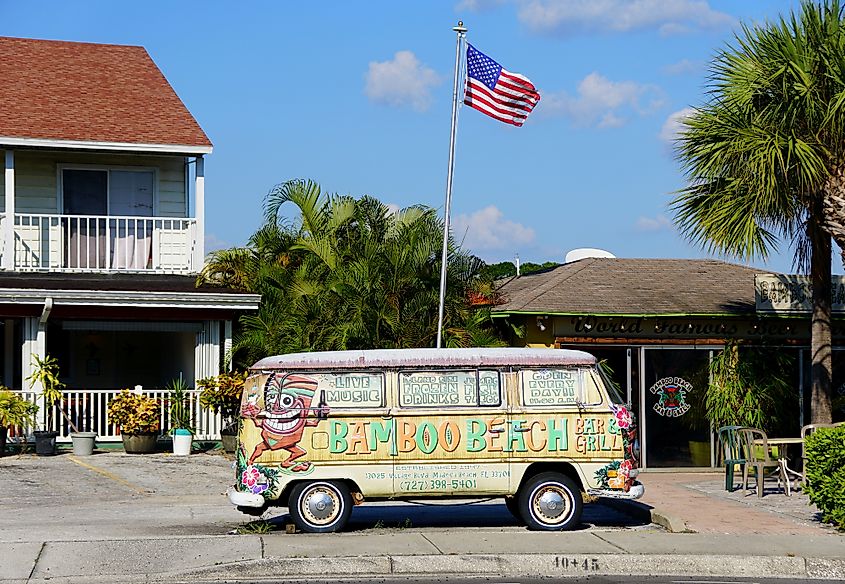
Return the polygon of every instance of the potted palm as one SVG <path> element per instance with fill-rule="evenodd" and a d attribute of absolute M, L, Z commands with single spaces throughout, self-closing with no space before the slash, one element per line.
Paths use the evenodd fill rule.
<path fill-rule="evenodd" d="M 798 406 L 796 393 L 789 380 L 788 373 L 792 368 L 791 358 L 781 351 L 762 347 L 745 347 L 729 341 L 722 351 L 715 354 L 709 369 L 710 382 L 704 397 L 704 413 L 712 428 L 735 425 L 758 428 L 768 432 L 776 430 L 787 421 Z"/>
<path fill-rule="evenodd" d="M 187 384 L 180 378 L 170 381 L 166 388 L 169 393 L 169 408 L 170 430 L 174 455 L 189 455 L 191 451 L 194 430 Z"/>
<path fill-rule="evenodd" d="M 59 380 L 59 367 L 57 359 L 48 355 L 42 359 L 38 355 L 32 354 L 33 370 L 28 379 L 31 388 L 40 385 L 42 394 L 47 410 L 47 430 L 34 432 L 36 443 L 36 454 L 41 455 L 54 455 L 56 450 L 56 439 L 58 432 L 52 430 L 55 405 L 59 404 L 59 410 L 70 428 L 74 454 L 81 455 L 92 455 L 97 433 L 80 431 L 74 422 L 68 415 L 65 407 L 63 390 L 66 385 Z"/>
<path fill-rule="evenodd" d="M 228 453 L 234 453 L 237 446 L 238 420 L 242 392 L 247 372 L 227 372 L 214 377 L 203 379 L 196 383 L 200 390 L 200 402 L 201 406 L 221 415 L 223 426 L 221 430 L 221 441 L 224 451 Z"/>
<path fill-rule="evenodd" d="M 131 392 L 127 389 L 124 389 L 108 403 L 108 412 L 110 421 L 119 427 L 126 453 L 145 453 L 154 452 L 160 428 L 159 403 L 157 399 Z"/>
<path fill-rule="evenodd" d="M 37 405 L 23 398 L 19 393 L 13 392 L 0 385 L 0 457 L 4 454 L 7 438 L 9 428 L 34 425 L 35 419 L 35 415 L 38 409 Z"/>

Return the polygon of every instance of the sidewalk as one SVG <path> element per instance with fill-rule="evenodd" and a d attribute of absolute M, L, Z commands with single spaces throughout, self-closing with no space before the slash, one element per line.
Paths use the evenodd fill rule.
<path fill-rule="evenodd" d="M 837 533 L 831 526 L 821 523 L 816 510 L 810 504 L 807 496 L 800 490 L 787 497 L 777 486 L 775 479 L 766 479 L 764 498 L 758 498 L 753 488 L 747 493 L 742 489 L 730 492 L 724 490 L 724 471 L 698 472 L 653 472 L 646 471 L 640 477 L 646 488 L 645 495 L 638 502 L 653 508 L 653 520 L 674 532 L 689 531 L 706 534 L 765 535 L 774 534 L 804 536 L 833 535 Z M 737 486 L 742 479 L 735 478 Z"/>
<path fill-rule="evenodd" d="M 348 532 L 328 535 L 285 534 L 286 514 L 284 508 L 272 511 L 274 531 L 261 535 L 225 535 L 249 519 L 230 507 L 222 494 L 231 477 L 230 462 L 215 454 L 196 454 L 186 459 L 163 454 L 131 456 L 113 452 L 80 459 L 66 454 L 52 458 L 6 457 L 0 460 L 0 583 L 244 581 L 283 576 L 296 578 L 368 575 L 397 576 L 487 575 L 492 576 L 563 576 L 647 574 L 684 576 L 845 578 L 845 537 L 818 522 L 802 495 L 790 498 L 769 489 L 765 498 L 724 492 L 722 473 L 642 473 L 647 495 L 638 505 L 590 504 L 585 509 L 583 529 L 564 533 L 533 533 L 516 524 L 499 499 L 461 509 L 413 506 L 392 502 L 357 507 Z M 642 518 L 664 517 L 673 529 L 698 533 L 671 533 Z M 632 516 L 618 511 L 634 508 Z"/>

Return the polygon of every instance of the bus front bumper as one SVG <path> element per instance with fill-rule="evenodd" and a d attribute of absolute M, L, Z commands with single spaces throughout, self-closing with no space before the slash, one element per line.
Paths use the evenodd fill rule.
<path fill-rule="evenodd" d="M 227 495 L 230 502 L 234 505 L 240 507 L 254 507 L 259 508 L 265 506 L 266 502 L 263 496 L 259 494 L 255 494 L 247 492 L 238 491 L 231 487 L 227 488 Z"/>
<path fill-rule="evenodd" d="M 627 492 L 621 490 L 611 489 L 591 489 L 588 491 L 591 496 L 602 497 L 618 499 L 638 499 L 642 497 L 645 491 L 644 485 L 639 482 L 635 482 Z"/>

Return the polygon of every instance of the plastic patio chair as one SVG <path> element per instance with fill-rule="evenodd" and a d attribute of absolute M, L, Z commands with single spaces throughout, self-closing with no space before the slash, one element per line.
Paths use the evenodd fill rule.
<path fill-rule="evenodd" d="M 725 467 L 725 490 L 731 492 L 734 490 L 734 470 L 736 465 L 739 465 L 744 474 L 745 471 L 746 459 L 737 431 L 744 428 L 743 426 L 726 426 L 718 428 L 718 435 L 722 449 Z"/>
<path fill-rule="evenodd" d="M 766 468 L 777 469 L 778 485 L 782 486 L 786 495 L 790 496 L 790 485 L 785 469 L 785 460 L 771 458 L 767 435 L 763 430 L 754 428 L 742 428 L 737 431 L 746 459 L 746 463 L 743 469 L 743 487 L 747 494 L 748 489 L 747 485 L 749 466 L 754 468 L 758 498 L 763 496 L 763 488 Z"/>

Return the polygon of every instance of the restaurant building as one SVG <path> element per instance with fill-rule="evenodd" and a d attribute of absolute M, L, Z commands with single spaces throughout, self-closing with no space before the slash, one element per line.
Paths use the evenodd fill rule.
<path fill-rule="evenodd" d="M 500 286 L 501 303 L 493 309 L 493 317 L 510 336 L 511 346 L 582 349 L 607 362 L 638 416 L 644 468 L 701 467 L 715 464 L 715 440 L 701 412 L 703 392 L 707 388 L 709 361 L 729 340 L 790 356 L 785 375 L 796 394 L 794 417 L 782 431 L 797 434 L 802 424 L 809 423 L 810 383 L 810 285 L 805 278 L 762 272 L 755 268 L 713 260 L 590 258 L 510 279 Z M 842 321 L 834 318 L 834 393 L 845 394 L 845 356 L 843 352 Z M 845 307 L 835 294 L 833 311 L 840 312 Z M 834 419 L 842 417 L 843 412 L 837 411 Z M 844 283 L 836 283 L 845 291 Z"/>

